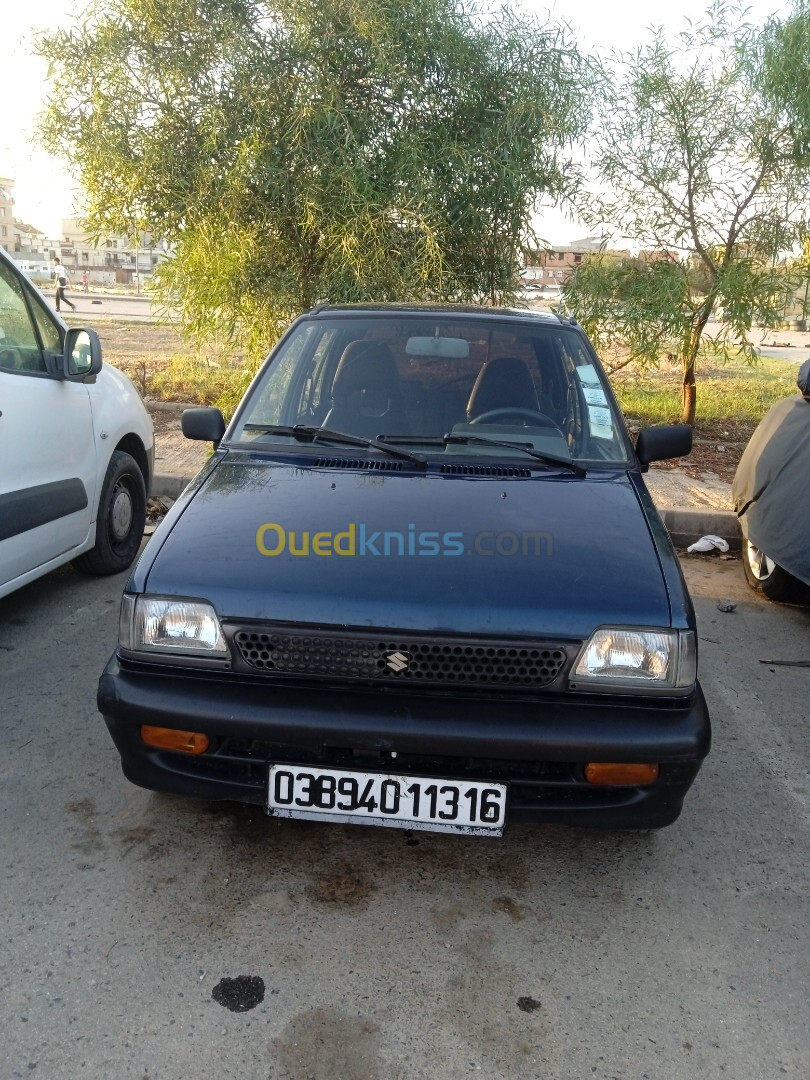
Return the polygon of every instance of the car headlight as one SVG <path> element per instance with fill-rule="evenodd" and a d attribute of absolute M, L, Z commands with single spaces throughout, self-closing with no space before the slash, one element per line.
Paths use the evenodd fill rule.
<path fill-rule="evenodd" d="M 694 631 L 660 630 L 643 630 L 617 627 L 597 629 L 581 649 L 570 678 L 571 684 L 592 690 L 600 687 L 615 690 L 633 688 L 641 690 L 670 689 L 688 689 L 694 685 L 696 677 L 696 645 Z"/>
<path fill-rule="evenodd" d="M 203 601 L 174 598 L 123 595 L 118 643 L 124 650 L 171 653 L 218 658 L 226 657 L 230 653 L 213 606 Z"/>

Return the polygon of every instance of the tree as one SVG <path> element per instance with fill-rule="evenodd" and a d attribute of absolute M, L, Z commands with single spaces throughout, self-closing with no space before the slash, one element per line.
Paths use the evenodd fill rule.
<path fill-rule="evenodd" d="M 683 369 L 683 421 L 694 424 L 697 397 L 695 372 L 707 322 L 721 308 L 725 324 L 711 343 L 722 359 L 737 353 L 755 321 L 774 327 L 780 321 L 785 287 L 784 255 L 802 241 L 804 184 L 791 153 L 784 121 L 751 75 L 750 51 L 757 38 L 735 9 L 719 3 L 709 9 L 705 23 L 689 27 L 670 45 L 659 30 L 634 54 L 620 58 L 613 92 L 606 100 L 595 137 L 594 167 L 601 188 L 580 198 L 579 212 L 588 225 L 606 227 L 654 252 L 653 258 L 616 261 L 598 257 L 585 262 L 565 291 L 566 302 L 598 342 L 622 339 L 642 364 L 656 364 L 663 352 L 677 357 Z M 757 358 L 751 345 L 742 345 L 749 362 Z"/>
<path fill-rule="evenodd" d="M 762 34 L 752 42 L 752 47 L 748 52 L 752 72 L 762 93 L 785 125 L 793 146 L 794 159 L 799 167 L 806 168 L 810 165 L 810 81 L 807 76 L 810 65 L 810 0 L 794 0 L 792 14 L 782 21 L 774 17 L 768 21 Z"/>
<path fill-rule="evenodd" d="M 521 246 L 537 196 L 560 198 L 572 184 L 564 150 L 586 122 L 590 70 L 559 28 L 540 26 L 505 9 L 486 18 L 450 0 L 107 0 L 80 27 L 40 37 L 37 50 L 49 60 L 52 89 L 40 129 L 46 147 L 71 161 L 86 194 L 86 219 L 96 232 L 147 230 L 168 240 L 175 254 L 162 271 L 162 295 L 179 307 L 186 327 L 199 338 L 222 327 L 257 355 L 264 353 L 281 325 L 316 302 L 489 298 L 493 302 L 512 296 Z"/>

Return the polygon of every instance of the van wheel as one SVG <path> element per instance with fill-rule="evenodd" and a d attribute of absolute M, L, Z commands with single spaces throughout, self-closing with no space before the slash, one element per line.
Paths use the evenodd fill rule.
<path fill-rule="evenodd" d="M 804 604 L 810 602 L 810 588 L 781 567 L 746 538 L 743 547 L 743 568 L 749 585 L 772 600 L 785 603 Z"/>
<path fill-rule="evenodd" d="M 135 460 L 127 453 L 114 451 L 102 487 L 96 525 L 96 542 L 92 549 L 73 560 L 73 565 L 82 572 L 97 575 L 107 575 L 121 572 L 131 565 L 140 547 L 146 519 L 146 490 L 143 476 Z"/>

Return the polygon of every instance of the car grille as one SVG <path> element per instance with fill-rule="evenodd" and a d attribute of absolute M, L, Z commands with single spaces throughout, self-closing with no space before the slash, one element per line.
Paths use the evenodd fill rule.
<path fill-rule="evenodd" d="M 532 474 L 530 469 L 517 467 L 499 466 L 465 465 L 456 464 L 452 465 L 442 465 L 440 470 L 442 474 L 453 475 L 467 475 L 484 476 L 500 478 L 530 478 Z"/>
<path fill-rule="evenodd" d="M 558 677 L 566 665 L 567 655 L 565 645 L 554 643 L 531 644 L 498 640 L 438 638 L 399 634 L 391 635 L 313 631 L 294 632 L 283 629 L 237 629 L 233 639 L 243 663 L 253 671 L 293 676 L 326 677 L 394 684 L 421 684 L 427 686 L 460 686 L 508 688 L 522 690 L 546 687 Z"/>
<path fill-rule="evenodd" d="M 396 461 L 372 459 L 354 459 L 338 457 L 318 457 L 313 464 L 315 468 L 347 469 L 384 472 L 399 472 L 410 467 L 406 461 Z"/>

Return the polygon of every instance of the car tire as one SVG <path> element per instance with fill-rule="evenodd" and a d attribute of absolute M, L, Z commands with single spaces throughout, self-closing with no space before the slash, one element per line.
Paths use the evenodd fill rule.
<path fill-rule="evenodd" d="M 743 539 L 743 566 L 746 578 L 750 586 L 772 600 L 785 603 L 804 604 L 810 602 L 810 587 L 786 571 L 746 538 Z"/>
<path fill-rule="evenodd" d="M 96 575 L 109 575 L 124 571 L 131 565 L 140 547 L 146 518 L 146 489 L 143 475 L 136 461 L 126 452 L 115 451 L 110 461 L 101 490 L 96 525 L 96 541 L 93 548 L 73 560 L 73 565 L 81 572 Z"/>

